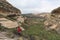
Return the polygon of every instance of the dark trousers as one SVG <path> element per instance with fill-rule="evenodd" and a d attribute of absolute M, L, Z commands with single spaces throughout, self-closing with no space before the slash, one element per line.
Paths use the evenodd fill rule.
<path fill-rule="evenodd" d="M 22 36 L 21 32 L 18 32 L 18 36 Z"/>

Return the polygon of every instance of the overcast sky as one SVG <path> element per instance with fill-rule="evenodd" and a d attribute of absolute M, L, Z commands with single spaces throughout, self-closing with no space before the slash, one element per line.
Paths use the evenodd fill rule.
<path fill-rule="evenodd" d="M 51 12 L 51 10 L 56 8 L 60 6 L 60 0 L 6 0 L 16 7 L 22 11 L 22 13 L 32 13 L 39 12 L 37 13 L 42 12 Z"/>

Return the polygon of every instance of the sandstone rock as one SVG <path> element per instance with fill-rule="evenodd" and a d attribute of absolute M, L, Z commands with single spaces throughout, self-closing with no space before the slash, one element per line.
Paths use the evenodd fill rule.
<path fill-rule="evenodd" d="M 10 4 L 10 3 L 5 0 L 0 0 L 0 15 L 6 16 L 13 15 L 20 15 L 21 13 L 21 11 L 15 7 Z"/>
<path fill-rule="evenodd" d="M 60 7 L 57 8 L 51 11 L 53 12 L 50 13 L 58 15 L 59 13 L 60 15 Z"/>
<path fill-rule="evenodd" d="M 51 13 L 50 17 L 49 18 L 47 15 L 46 20 L 44 23 L 46 30 L 52 30 L 53 29 L 59 33 L 60 33 L 60 7 L 58 8 L 53 10 Z M 58 14 L 59 14 L 59 15 L 58 16 Z"/>
<path fill-rule="evenodd" d="M 23 23 L 24 22 L 24 18 L 21 16 L 20 15 L 17 19 L 17 21 Z"/>
<path fill-rule="evenodd" d="M 18 26 L 18 23 L 16 21 L 12 21 L 5 18 L 0 18 L 1 27 L 2 26 L 3 26 L 7 28 L 14 28 Z"/>
<path fill-rule="evenodd" d="M 13 28 L 19 26 L 17 25 L 21 25 L 22 22 L 24 22 L 24 19 L 21 15 L 21 11 L 15 7 L 10 4 L 10 3 L 5 0 L 0 0 L 0 24 L 5 27 L 9 28 Z M 21 23 L 19 23 L 20 21 Z M 14 20 L 13 21 L 13 19 L 14 19 Z"/>

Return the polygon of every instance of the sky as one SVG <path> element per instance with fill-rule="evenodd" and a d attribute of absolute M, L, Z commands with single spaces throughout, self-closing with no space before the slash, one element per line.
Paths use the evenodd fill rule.
<path fill-rule="evenodd" d="M 7 0 L 7 1 L 17 8 L 21 10 L 22 13 L 37 13 L 46 12 L 50 12 L 54 9 L 58 7 L 60 7 L 60 0 Z"/>

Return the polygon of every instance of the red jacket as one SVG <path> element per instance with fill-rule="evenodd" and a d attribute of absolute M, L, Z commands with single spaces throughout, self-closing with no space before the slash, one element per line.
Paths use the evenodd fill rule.
<path fill-rule="evenodd" d="M 22 31 L 20 27 L 18 27 L 17 30 L 19 32 L 21 32 Z"/>

